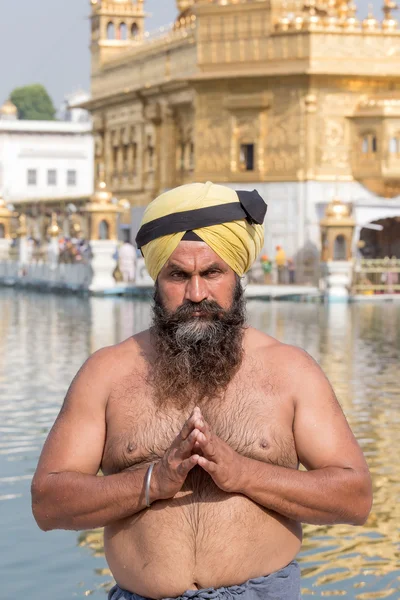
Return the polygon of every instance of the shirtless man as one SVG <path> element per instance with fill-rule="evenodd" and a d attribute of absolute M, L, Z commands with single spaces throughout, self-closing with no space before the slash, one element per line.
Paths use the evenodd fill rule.
<path fill-rule="evenodd" d="M 110 600 L 129 600 L 192 597 L 208 598 L 213 587 L 216 598 L 225 598 L 240 593 L 243 599 L 299 600 L 300 596 L 299 566 L 295 560 L 302 541 L 301 523 L 363 525 L 371 509 L 371 484 L 367 465 L 330 386 L 317 364 L 302 350 L 284 344 L 246 325 L 243 294 L 240 279 L 263 246 L 262 223 L 267 208 L 257 193 L 237 193 L 220 186 L 195 184 L 166 193 L 148 206 L 138 240 L 151 275 L 156 281 L 153 327 L 113 347 L 102 349 L 89 358 L 73 381 L 61 411 L 45 445 L 32 486 L 33 512 L 42 530 L 62 529 L 81 530 L 105 526 L 105 555 L 117 583 L 109 595 Z"/>

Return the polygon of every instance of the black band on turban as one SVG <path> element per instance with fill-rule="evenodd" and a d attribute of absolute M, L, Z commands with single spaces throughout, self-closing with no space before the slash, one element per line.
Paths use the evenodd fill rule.
<path fill-rule="evenodd" d="M 261 196 L 255 190 L 251 192 L 247 191 L 236 191 L 240 203 L 234 202 L 193 210 L 174 213 L 154 220 L 143 225 L 139 231 L 136 238 L 136 244 L 139 249 L 155 239 L 168 235 L 178 233 L 194 230 L 239 220 L 246 220 L 251 224 L 257 224 L 262 225 L 267 211 L 267 206 Z"/>

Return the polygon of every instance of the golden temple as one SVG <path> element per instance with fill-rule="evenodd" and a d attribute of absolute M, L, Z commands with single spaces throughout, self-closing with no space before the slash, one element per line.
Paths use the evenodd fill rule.
<path fill-rule="evenodd" d="M 349 0 L 178 0 L 175 24 L 152 35 L 145 31 L 145 2 L 141 0 L 91 0 L 92 99 L 85 105 L 92 113 L 94 121 L 96 172 L 105 174 L 106 183 L 117 197 L 128 199 L 133 207 L 144 207 L 161 191 L 187 182 L 211 180 L 234 186 L 257 187 L 269 201 L 274 242 L 283 242 L 294 252 L 317 237 L 318 222 L 332 197 L 332 185 L 346 201 L 355 203 L 355 219 L 362 224 L 400 215 L 400 203 L 395 199 L 400 193 L 400 31 L 394 15 L 395 2 L 385 0 L 381 22 L 370 13 L 364 21 L 357 20 L 357 5 Z M 357 218 L 357 202 L 362 210 Z M 372 202 L 376 209 L 367 211 Z"/>

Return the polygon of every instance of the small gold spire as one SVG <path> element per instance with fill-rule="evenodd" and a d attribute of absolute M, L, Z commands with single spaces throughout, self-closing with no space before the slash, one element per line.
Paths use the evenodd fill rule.
<path fill-rule="evenodd" d="M 60 229 L 59 228 L 57 221 L 57 215 L 54 211 L 51 216 L 51 222 L 47 230 L 47 234 L 51 237 L 58 237 Z"/>
<path fill-rule="evenodd" d="M 370 2 L 369 6 L 369 10 L 367 18 L 363 20 L 362 25 L 363 29 L 368 32 L 376 31 L 379 27 L 379 23 L 377 19 L 374 17 L 373 10 L 373 6 Z"/>
<path fill-rule="evenodd" d="M 337 4 L 336 0 L 328 0 L 327 10 L 327 14 L 324 20 L 324 22 L 325 26 L 329 29 L 334 29 L 338 27 L 339 23 L 338 15 L 337 10 Z"/>
<path fill-rule="evenodd" d="M 288 1 L 284 0 L 282 4 L 282 11 L 283 11 L 280 17 L 275 26 L 276 30 L 281 31 L 288 31 L 289 28 L 291 23 L 291 20 L 287 12 L 287 2 Z"/>
<path fill-rule="evenodd" d="M 398 25 L 398 22 L 393 16 L 391 11 L 396 10 L 400 7 L 397 3 L 392 0 L 384 0 L 383 13 L 384 11 L 384 19 L 382 23 L 382 28 L 387 32 L 393 31 L 397 29 Z"/>
<path fill-rule="evenodd" d="M 309 0 L 304 6 L 304 10 L 308 13 L 304 20 L 305 27 L 309 29 L 314 29 L 321 24 L 321 20 L 318 14 L 317 9 L 317 4 L 316 0 Z"/>
<path fill-rule="evenodd" d="M 112 200 L 112 193 L 108 191 L 106 183 L 104 181 L 100 181 L 97 185 L 96 189 L 94 193 L 90 198 L 90 202 L 96 204 L 111 204 Z"/>

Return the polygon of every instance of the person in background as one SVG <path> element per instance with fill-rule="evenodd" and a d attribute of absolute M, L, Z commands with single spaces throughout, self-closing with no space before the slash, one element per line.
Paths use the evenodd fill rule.
<path fill-rule="evenodd" d="M 126 240 L 120 248 L 119 251 L 119 268 L 121 272 L 124 283 L 128 283 L 133 282 L 135 278 L 136 254 L 135 250 L 133 246 L 130 242 Z"/>
<path fill-rule="evenodd" d="M 295 278 L 296 268 L 294 262 L 292 258 L 289 258 L 287 262 L 287 266 L 289 278 L 289 284 L 294 284 L 295 282 Z"/>
<path fill-rule="evenodd" d="M 272 269 L 273 267 L 272 262 L 269 258 L 268 255 L 263 255 L 261 258 L 261 263 L 264 274 L 264 284 L 269 286 L 272 282 Z"/>
<path fill-rule="evenodd" d="M 278 245 L 276 248 L 275 262 L 277 267 L 278 275 L 278 284 L 282 284 L 286 283 L 285 279 L 286 265 L 286 254 L 282 247 Z"/>

